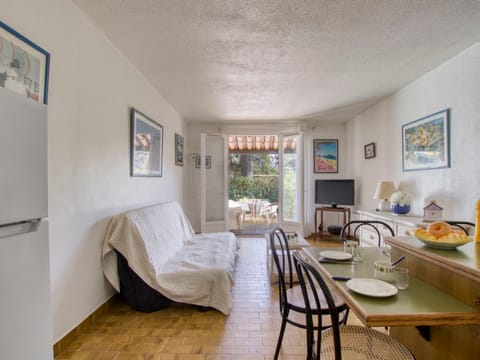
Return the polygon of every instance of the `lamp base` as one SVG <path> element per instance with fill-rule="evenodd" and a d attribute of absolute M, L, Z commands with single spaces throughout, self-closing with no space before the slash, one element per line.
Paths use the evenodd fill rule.
<path fill-rule="evenodd" d="M 390 202 L 386 199 L 385 199 L 380 202 L 379 203 L 377 207 L 377 211 L 391 211 L 391 209 Z"/>

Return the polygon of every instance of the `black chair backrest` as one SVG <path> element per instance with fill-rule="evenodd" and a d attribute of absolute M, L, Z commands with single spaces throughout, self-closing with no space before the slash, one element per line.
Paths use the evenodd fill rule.
<path fill-rule="evenodd" d="M 314 328 L 314 316 L 317 316 L 318 328 L 322 328 L 322 314 L 319 312 L 315 313 L 312 309 L 321 308 L 320 298 L 320 294 L 323 294 L 328 306 L 334 342 L 336 360 L 341 360 L 341 348 L 339 324 L 339 314 L 333 297 L 326 283 L 318 271 L 303 258 L 299 253 L 293 254 L 295 267 L 302 291 L 305 303 L 306 313 L 307 337 L 307 343 L 312 345 L 312 354 L 316 353 L 318 359 L 321 347 L 321 331 L 317 331 L 316 350 L 314 347 L 314 339 L 315 335 Z M 313 297 L 315 304 L 311 303 Z"/>
<path fill-rule="evenodd" d="M 468 228 L 472 227 L 475 228 L 475 224 L 471 222 L 463 221 L 445 221 L 445 222 L 454 227 L 456 227 L 462 230 L 467 234 L 465 235 L 469 235 L 469 233 Z"/>
<path fill-rule="evenodd" d="M 270 246 L 276 269 L 278 273 L 278 278 L 280 302 L 280 311 L 283 312 L 284 306 L 287 302 L 287 296 L 286 292 L 288 288 L 292 288 L 294 284 L 293 279 L 293 268 L 291 255 L 286 234 L 280 227 L 277 227 L 270 232 Z"/>
<path fill-rule="evenodd" d="M 377 246 L 380 247 L 381 245 L 381 240 L 382 236 L 379 229 L 376 225 L 380 225 L 387 229 L 391 235 L 391 236 L 395 236 L 394 230 L 386 223 L 382 221 L 376 220 L 354 220 L 345 224 L 342 228 L 340 235 L 340 239 L 345 242 L 347 239 L 348 241 L 347 235 L 349 232 L 350 226 L 354 226 L 353 237 L 354 241 L 359 239 L 358 232 L 361 227 L 366 227 L 370 228 L 376 232 L 378 240 Z"/>

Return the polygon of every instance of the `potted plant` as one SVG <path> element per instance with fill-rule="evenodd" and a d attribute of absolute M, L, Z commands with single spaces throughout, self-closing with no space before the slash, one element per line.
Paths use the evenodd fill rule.
<path fill-rule="evenodd" d="M 407 214 L 410 210 L 411 198 L 409 194 L 405 192 L 401 191 L 396 191 L 391 195 L 390 199 L 392 212 L 395 214 L 403 215 Z"/>

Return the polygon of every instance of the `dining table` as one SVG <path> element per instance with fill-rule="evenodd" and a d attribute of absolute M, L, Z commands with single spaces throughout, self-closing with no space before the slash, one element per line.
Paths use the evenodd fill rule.
<path fill-rule="evenodd" d="M 375 279 L 374 262 L 378 260 L 391 261 L 390 253 L 379 247 L 364 247 L 360 248 L 362 256 L 359 260 L 328 261 L 320 254 L 333 248 L 306 247 L 302 249 L 302 253 L 307 260 L 340 295 L 363 324 L 369 327 L 389 327 L 391 335 L 402 341 L 406 341 L 413 337 L 419 337 L 423 347 L 420 351 L 416 351 L 417 345 L 409 347 L 417 359 L 447 359 L 480 358 L 480 338 L 477 332 L 480 322 L 480 312 L 478 306 L 466 303 L 457 297 L 420 277 L 409 273 L 409 285 L 407 289 L 399 289 L 390 294 L 365 293 L 360 289 L 352 287 L 347 279 Z M 461 346 L 436 344 L 436 338 L 439 329 L 467 327 L 472 330 L 465 342 L 471 342 L 471 349 L 467 350 Z M 407 329 L 409 333 L 406 337 L 402 332 Z M 343 248 L 338 247 L 337 251 L 342 252 Z M 439 347 L 441 351 L 434 348 Z M 411 333 L 414 328 L 414 334 Z"/>

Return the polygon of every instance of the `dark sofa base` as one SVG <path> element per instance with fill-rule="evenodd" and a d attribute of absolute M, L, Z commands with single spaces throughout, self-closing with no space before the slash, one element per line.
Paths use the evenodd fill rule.
<path fill-rule="evenodd" d="M 133 308 L 139 311 L 149 313 L 169 306 L 173 301 L 163 295 L 148 285 L 130 268 L 126 259 L 122 254 L 116 251 L 117 257 L 118 274 L 120 281 L 120 294 L 125 301 Z"/>

